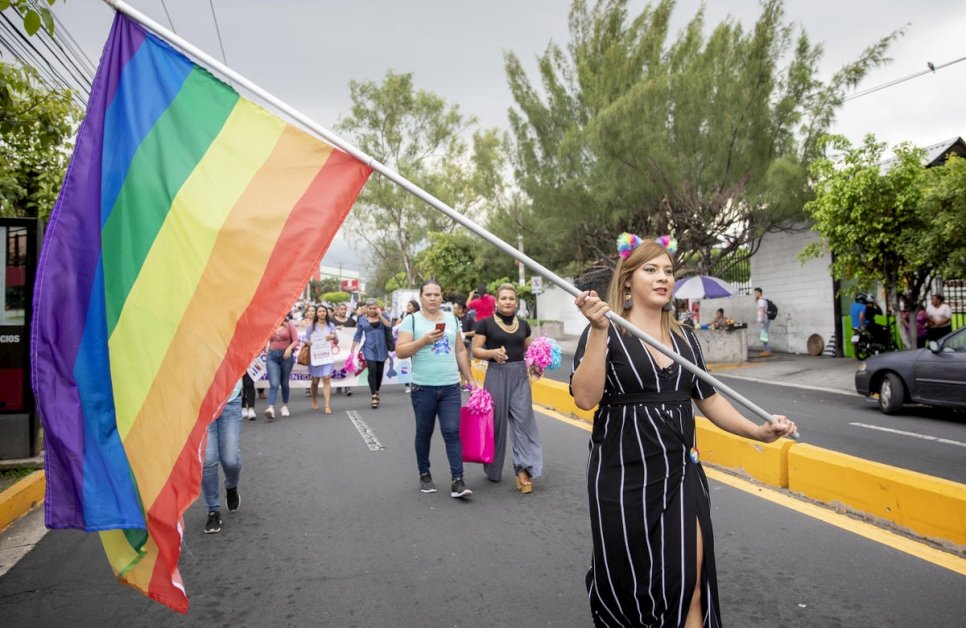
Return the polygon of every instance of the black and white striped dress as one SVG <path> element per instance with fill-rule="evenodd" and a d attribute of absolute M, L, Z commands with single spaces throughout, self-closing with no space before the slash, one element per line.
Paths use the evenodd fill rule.
<path fill-rule="evenodd" d="M 715 389 L 675 363 L 661 370 L 640 340 L 609 327 L 604 394 L 594 418 L 587 475 L 594 557 L 586 581 L 595 626 L 684 626 L 696 579 L 696 522 L 700 522 L 703 540 L 702 599 L 703 624 L 707 627 L 720 627 L 720 619 L 707 479 L 697 456 L 692 398 L 703 399 L 715 394 Z M 684 327 L 685 339 L 672 333 L 673 348 L 678 354 L 705 369 L 704 360 L 692 329 Z M 580 338 L 574 361 L 575 370 L 584 356 L 589 327 Z"/>

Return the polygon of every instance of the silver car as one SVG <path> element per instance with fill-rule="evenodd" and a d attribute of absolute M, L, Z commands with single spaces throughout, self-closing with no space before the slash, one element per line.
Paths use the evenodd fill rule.
<path fill-rule="evenodd" d="M 951 408 L 966 408 L 966 326 L 936 341 L 930 341 L 926 348 L 880 354 L 869 358 L 862 363 L 855 375 L 855 386 L 858 393 L 867 396 L 878 395 L 878 404 L 881 411 L 887 414 L 893 414 L 899 411 L 904 403 L 918 403 Z"/>

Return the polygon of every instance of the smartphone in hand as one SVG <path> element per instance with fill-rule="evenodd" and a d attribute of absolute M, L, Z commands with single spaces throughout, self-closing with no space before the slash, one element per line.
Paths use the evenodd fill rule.
<path fill-rule="evenodd" d="M 445 330 L 445 322 L 439 322 L 435 324 L 435 327 L 436 331 L 440 332 L 444 332 Z"/>

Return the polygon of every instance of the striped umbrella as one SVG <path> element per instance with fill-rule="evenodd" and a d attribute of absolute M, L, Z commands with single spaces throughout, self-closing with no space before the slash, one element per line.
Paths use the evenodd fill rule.
<path fill-rule="evenodd" d="M 709 299 L 727 297 L 731 296 L 735 289 L 729 284 L 723 280 L 710 276 L 692 276 L 677 283 L 673 291 L 675 298 L 684 299 Z"/>

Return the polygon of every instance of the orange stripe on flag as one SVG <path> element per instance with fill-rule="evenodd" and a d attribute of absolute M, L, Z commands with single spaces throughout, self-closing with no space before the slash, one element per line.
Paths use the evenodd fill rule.
<path fill-rule="evenodd" d="M 177 521 L 198 494 L 204 453 L 202 447 L 208 423 L 216 416 L 232 387 L 264 344 L 280 315 L 303 287 L 317 265 L 372 170 L 343 153 L 334 150 L 309 184 L 304 178 L 314 173 L 306 164 L 318 161 L 318 142 L 291 128 L 279 140 L 296 150 L 277 150 L 256 177 L 273 182 L 269 195 L 247 191 L 233 211 L 229 223 L 243 227 L 219 240 L 197 291 L 182 320 L 188 329 L 213 331 L 222 310 L 230 310 L 233 326 L 219 365 L 213 364 L 214 356 L 199 356 L 192 334 L 170 348 L 156 382 L 128 439 L 135 437 L 143 447 L 159 436 L 150 429 L 139 429 L 143 418 L 156 414 L 151 422 L 166 430 L 171 404 L 176 403 L 194 422 L 178 418 L 180 430 L 191 427 L 165 481 L 153 495 L 153 503 L 145 498 L 149 532 L 156 542 L 157 557 L 149 593 L 176 595 L 181 580 L 177 570 L 181 539 L 177 529 L 163 522 Z M 287 186 L 286 177 L 302 178 L 301 183 L 292 182 L 288 189 L 305 190 L 293 208 L 285 221 L 266 216 L 265 208 L 284 202 L 278 197 Z M 198 390 L 186 390 L 188 372 L 202 370 L 216 374 L 193 411 L 187 401 L 177 402 L 169 397 L 173 394 L 198 399 Z M 223 288 L 225 280 L 238 279 L 227 294 Z M 203 288 L 208 275 L 218 290 Z M 312 155 L 298 154 L 307 149 Z"/>

